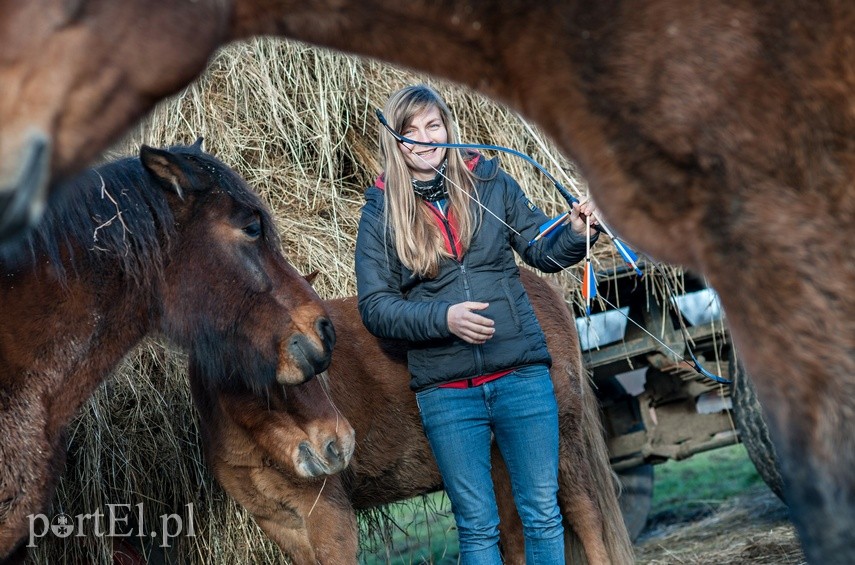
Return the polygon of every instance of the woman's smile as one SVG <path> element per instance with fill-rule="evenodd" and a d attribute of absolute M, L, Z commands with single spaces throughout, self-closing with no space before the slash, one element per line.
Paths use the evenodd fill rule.
<path fill-rule="evenodd" d="M 430 143 L 448 143 L 448 133 L 438 108 L 432 105 L 416 115 L 406 124 L 401 133 L 405 137 L 414 141 Z M 420 180 L 429 180 L 435 177 L 438 168 L 446 157 L 446 148 L 428 147 L 410 143 L 401 143 L 399 146 L 413 178 Z"/>

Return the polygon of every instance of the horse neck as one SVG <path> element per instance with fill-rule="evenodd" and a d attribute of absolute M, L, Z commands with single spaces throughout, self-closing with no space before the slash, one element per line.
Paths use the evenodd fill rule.
<path fill-rule="evenodd" d="M 0 373 L 16 385 L 37 394 L 44 404 L 52 427 L 63 427 L 100 383 L 152 327 L 150 301 L 138 292 L 122 290 L 118 275 L 106 281 L 96 281 L 69 271 L 64 281 L 58 280 L 56 271 L 46 265 L 36 269 L 6 274 L 0 282 L 0 300 L 4 313 L 0 322 Z"/>

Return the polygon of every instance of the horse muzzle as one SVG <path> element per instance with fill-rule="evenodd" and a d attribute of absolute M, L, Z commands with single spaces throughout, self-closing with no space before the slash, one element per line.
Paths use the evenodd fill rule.
<path fill-rule="evenodd" d="M 20 164 L 9 179 L 0 179 L 0 243 L 18 236 L 33 226 L 40 220 L 46 206 L 48 191 L 50 152 L 50 142 L 47 136 L 37 131 L 31 131 L 27 136 L 27 141 L 21 152 Z"/>
<path fill-rule="evenodd" d="M 317 449 L 308 441 L 301 442 L 295 460 L 295 466 L 299 475 L 307 478 L 311 478 L 336 474 L 347 467 L 353 455 L 355 444 L 355 431 L 347 425 L 347 431 L 336 436 L 327 438 Z"/>
<path fill-rule="evenodd" d="M 319 317 L 314 324 L 317 340 L 313 339 L 302 333 L 295 333 L 283 344 L 285 351 L 280 352 L 280 356 L 285 358 L 287 362 L 280 362 L 277 372 L 277 380 L 280 384 L 293 385 L 301 384 L 327 369 L 331 362 L 332 349 L 335 342 L 335 332 L 331 322 L 326 317 Z"/>

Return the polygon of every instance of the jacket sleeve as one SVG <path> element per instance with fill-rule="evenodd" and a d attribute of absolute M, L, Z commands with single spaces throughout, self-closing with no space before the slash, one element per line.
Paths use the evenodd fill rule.
<path fill-rule="evenodd" d="M 404 296 L 401 284 L 404 268 L 397 256 L 394 245 L 385 235 L 385 223 L 382 216 L 365 206 L 362 212 L 358 229 L 355 258 L 358 301 L 358 308 L 365 326 L 374 336 L 419 342 L 451 337 L 447 324 L 447 311 L 451 303 L 439 301 L 419 302 L 407 300 Z"/>
<path fill-rule="evenodd" d="M 505 181 L 505 200 L 508 222 L 520 235 L 511 233 L 511 243 L 526 264 L 548 273 L 557 272 L 584 259 L 586 252 L 586 236 L 575 233 L 569 225 L 565 226 L 556 234 L 542 238 L 532 245 L 528 245 L 539 232 L 538 228 L 550 219 L 526 197 L 519 185 L 513 178 L 503 172 L 499 177 Z M 598 238 L 599 233 L 594 233 L 591 238 L 592 246 Z"/>

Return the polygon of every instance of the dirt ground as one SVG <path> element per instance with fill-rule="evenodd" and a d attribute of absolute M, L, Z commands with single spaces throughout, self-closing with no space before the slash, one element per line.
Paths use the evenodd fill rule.
<path fill-rule="evenodd" d="M 766 486 L 759 486 L 720 505 L 704 507 L 700 505 L 695 516 L 690 520 L 675 521 L 673 516 L 663 515 L 651 516 L 646 529 L 636 543 L 636 565 L 690 564 L 695 565 L 800 565 L 806 563 L 784 505 Z"/>

